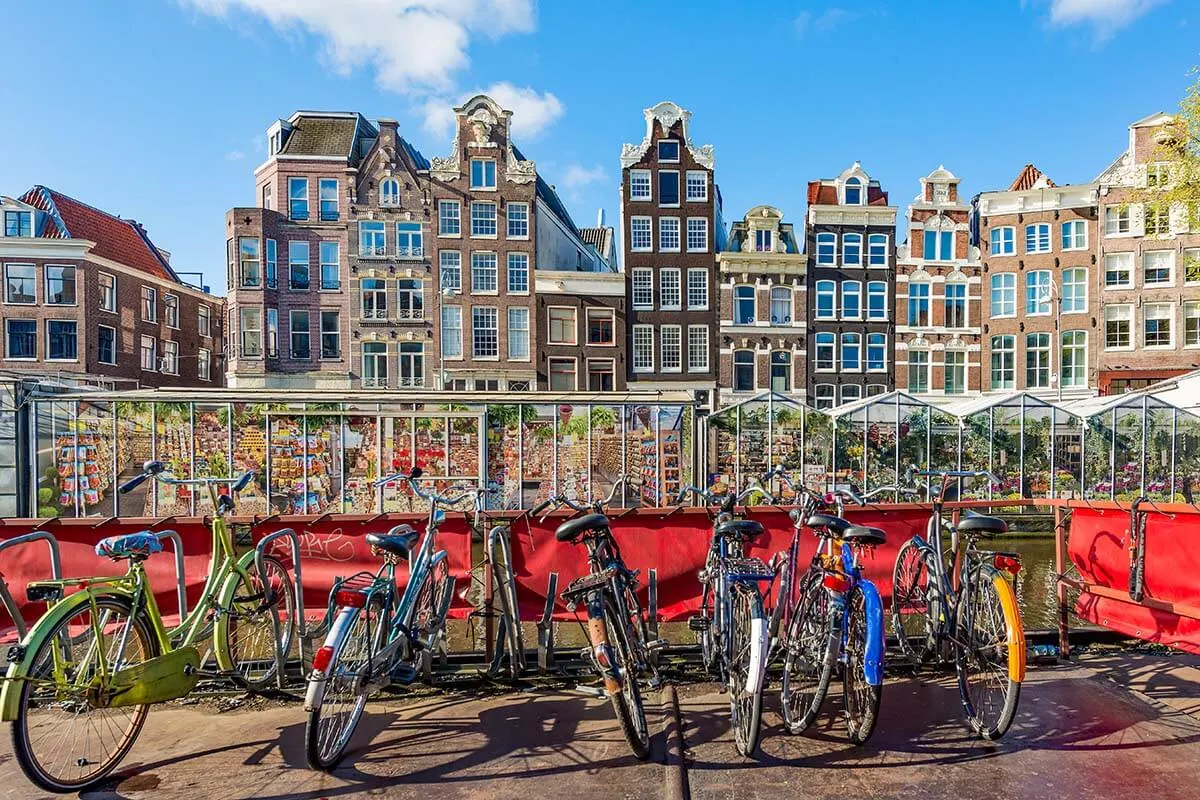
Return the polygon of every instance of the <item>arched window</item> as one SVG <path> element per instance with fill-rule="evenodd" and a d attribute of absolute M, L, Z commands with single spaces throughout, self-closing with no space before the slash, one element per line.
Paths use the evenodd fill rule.
<path fill-rule="evenodd" d="M 855 233 L 847 233 L 843 235 L 842 258 L 843 265 L 849 267 L 862 267 L 862 250 L 863 238 L 861 234 Z"/>
<path fill-rule="evenodd" d="M 816 236 L 817 262 L 818 265 L 834 265 L 836 262 L 836 235 L 832 233 L 821 233 Z"/>
<path fill-rule="evenodd" d="M 868 266 L 873 267 L 887 267 L 888 263 L 888 234 L 870 234 L 868 238 Z"/>
<path fill-rule="evenodd" d="M 738 350 L 733 353 L 733 387 L 735 391 L 752 391 L 755 387 L 755 352 L 750 350 Z"/>
<path fill-rule="evenodd" d="M 835 349 L 836 334 L 825 332 L 815 334 L 815 370 L 820 371 L 834 371 L 836 362 Z"/>
<path fill-rule="evenodd" d="M 380 204 L 385 206 L 398 205 L 400 201 L 399 182 L 393 178 L 387 178 L 380 182 Z"/>
<path fill-rule="evenodd" d="M 887 306 L 887 286 L 886 282 L 880 281 L 873 281 L 868 283 L 868 318 L 875 320 L 886 320 L 888 317 Z"/>
<path fill-rule="evenodd" d="M 860 319 L 862 315 L 862 299 L 861 295 L 862 285 L 859 281 L 843 281 L 841 285 L 842 291 L 842 319 Z"/>
<path fill-rule="evenodd" d="M 847 205 L 859 205 L 863 204 L 862 191 L 862 181 L 856 177 L 851 177 L 846 180 L 844 190 L 844 203 Z"/>
<path fill-rule="evenodd" d="M 887 335 L 883 333 L 869 333 L 867 339 L 866 367 L 868 371 L 887 371 Z"/>
<path fill-rule="evenodd" d="M 789 287 L 777 286 L 771 289 L 770 298 L 770 305 L 771 321 L 773 325 L 791 325 L 793 317 L 793 292 Z"/>
<path fill-rule="evenodd" d="M 423 288 L 422 281 L 418 279 L 400 279 L 398 283 L 398 314 L 400 319 L 423 319 Z"/>
<path fill-rule="evenodd" d="M 821 319 L 835 319 L 835 305 L 836 283 L 831 280 L 821 280 L 816 283 L 816 318 Z"/>
<path fill-rule="evenodd" d="M 815 402 L 814 407 L 819 410 L 832 408 L 835 404 L 835 398 L 836 386 L 832 384 L 817 384 L 815 387 Z"/>
<path fill-rule="evenodd" d="M 755 287 L 747 285 L 741 285 L 734 288 L 734 324 L 741 325 L 755 325 Z"/>
<path fill-rule="evenodd" d="M 857 333 L 842 333 L 842 372 L 856 372 L 861 371 L 861 334 Z"/>
<path fill-rule="evenodd" d="M 792 353 L 788 351 L 773 351 L 770 355 L 770 387 L 773 392 L 783 393 L 790 392 L 792 388 Z"/>

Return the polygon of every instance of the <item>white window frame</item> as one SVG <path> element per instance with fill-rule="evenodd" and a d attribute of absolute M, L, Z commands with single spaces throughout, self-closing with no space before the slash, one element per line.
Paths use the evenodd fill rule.
<path fill-rule="evenodd" d="M 705 324 L 693 324 L 688 326 L 687 333 L 687 349 L 688 373 L 707 373 L 710 369 L 710 358 L 709 353 L 711 340 L 709 326 Z M 696 358 L 697 355 L 703 356 L 702 362 Z"/>
<path fill-rule="evenodd" d="M 499 360 L 500 347 L 499 326 L 499 312 L 496 306 L 472 306 L 472 357 L 476 360 Z M 481 354 L 478 346 L 480 343 L 478 338 L 480 331 L 490 331 L 494 333 L 496 353 Z M 495 323 L 491 325 L 481 325 L 479 321 Z"/>
<path fill-rule="evenodd" d="M 658 170 L 659 192 L 659 208 L 677 208 L 681 207 L 683 196 L 683 187 L 680 180 L 680 174 L 678 170 Z M 677 202 L 672 203 L 667 203 L 663 202 L 662 183 L 665 177 L 673 174 L 675 177 Z"/>
<path fill-rule="evenodd" d="M 815 290 L 814 318 L 822 320 L 833 320 L 837 318 L 838 307 L 837 300 L 837 282 L 829 279 L 816 281 Z M 829 296 L 829 313 L 822 313 L 821 302 L 823 296 Z"/>
<path fill-rule="evenodd" d="M 295 221 L 307 221 L 311 219 L 311 215 L 310 202 L 308 194 L 308 177 L 290 176 L 287 183 L 288 189 L 288 219 Z M 303 201 L 304 212 L 303 216 L 293 216 L 293 202 L 301 202 L 299 198 L 295 197 L 297 193 L 293 190 L 293 186 L 303 184 Z"/>
<path fill-rule="evenodd" d="M 602 307 L 601 308 L 591 307 L 585 309 L 584 319 L 586 344 L 589 347 L 616 347 L 616 316 L 615 309 Z M 609 342 L 592 342 L 590 334 L 591 330 L 591 322 L 593 318 L 604 318 L 608 320 L 611 334 Z"/>
<path fill-rule="evenodd" d="M 837 349 L 838 339 L 835 333 L 827 331 L 821 331 L 813 335 L 813 363 L 815 372 L 837 372 L 838 362 L 839 362 Z M 822 348 L 828 348 L 829 359 L 822 359 Z"/>
<path fill-rule="evenodd" d="M 528 240 L 530 227 L 529 212 L 529 204 L 524 202 L 508 202 L 505 207 L 506 223 L 506 234 L 508 239 L 517 240 Z"/>
<path fill-rule="evenodd" d="M 708 227 L 708 219 L 703 217 L 687 217 L 686 244 L 687 252 L 696 253 L 708 252 L 709 248 Z"/>
<path fill-rule="evenodd" d="M 1048 316 L 1052 313 L 1053 301 L 1053 287 L 1051 271 L 1047 269 L 1038 269 L 1025 272 L 1025 286 L 1023 310 L 1025 316 L 1030 317 Z M 1040 292 L 1034 296 L 1032 300 L 1034 304 L 1031 309 L 1031 291 L 1036 287 L 1045 289 L 1044 293 Z M 1045 279 L 1043 288 L 1041 278 Z M 1033 280 L 1037 277 L 1037 281 Z"/>
<path fill-rule="evenodd" d="M 681 221 L 679 217 L 659 217 L 659 252 L 666 253 L 681 253 Z"/>
<path fill-rule="evenodd" d="M 654 284 L 653 269 L 640 267 L 631 269 L 631 282 L 632 308 L 636 310 L 654 310 Z M 647 299 L 642 299 L 638 295 L 642 295 Z"/>
<path fill-rule="evenodd" d="M 884 373 L 888 372 L 889 361 L 888 340 L 886 332 L 866 332 L 863 348 L 863 365 L 864 371 L 871 373 Z M 877 347 L 882 348 L 882 361 L 880 366 L 872 367 L 871 364 L 870 352 L 873 347 Z M 882 337 L 882 344 L 872 344 L 871 340 L 875 337 Z"/>
<path fill-rule="evenodd" d="M 441 291 L 456 293 L 462 293 L 462 255 L 460 251 L 454 250 L 439 250 L 439 286 Z M 453 282 L 446 280 L 450 276 L 454 276 Z"/>
<path fill-rule="evenodd" d="M 116 276 L 110 273 L 100 272 L 98 276 L 98 281 L 100 297 L 100 303 L 99 307 L 103 311 L 111 313 L 117 313 L 117 300 L 118 280 Z M 110 285 L 107 288 L 104 284 L 106 280 L 110 281 Z"/>
<path fill-rule="evenodd" d="M 989 372 L 990 388 L 994 390 L 1001 389 L 1015 389 L 1016 383 L 1016 334 L 994 334 L 989 341 Z M 1004 380 L 1006 369 L 1003 360 L 1004 355 L 1008 355 L 1007 380 Z M 1001 363 L 998 371 L 995 359 L 997 355 L 1001 356 Z M 997 339 L 1006 346 L 997 347 Z M 996 380 L 998 374 L 1002 377 L 1000 381 Z"/>
<path fill-rule="evenodd" d="M 932 388 L 932 359 L 930 349 L 916 348 L 908 350 L 908 374 L 907 391 L 917 394 L 928 393 Z M 914 375 L 924 377 L 923 385 L 920 381 L 915 386 L 913 381 Z M 917 356 L 922 356 L 925 363 L 917 364 Z"/>
<path fill-rule="evenodd" d="M 143 334 L 140 338 L 139 345 L 139 360 L 141 371 L 158 372 L 158 353 L 157 340 L 155 337 Z M 149 350 L 149 358 L 147 358 L 147 342 L 150 345 Z M 146 366 L 148 362 L 151 366 Z"/>
<path fill-rule="evenodd" d="M 840 334 L 840 349 L 838 361 L 839 371 L 843 373 L 860 373 L 864 371 L 863 352 L 863 339 L 861 331 L 848 331 Z M 846 366 L 846 356 L 851 347 L 856 351 L 854 366 Z"/>
<path fill-rule="evenodd" d="M 157 292 L 155 288 L 147 286 L 143 286 L 140 293 L 141 311 L 141 319 L 145 322 L 157 323 Z"/>
<path fill-rule="evenodd" d="M 1026 389 L 1042 389 L 1051 387 L 1051 378 L 1053 374 L 1052 351 L 1054 347 L 1053 337 L 1049 331 L 1031 331 L 1025 333 L 1025 361 L 1024 370 Z M 1030 383 L 1031 364 L 1036 364 L 1033 368 L 1037 373 L 1045 372 L 1046 377 L 1045 382 Z M 1031 342 L 1036 337 L 1044 337 L 1046 344 L 1034 346 Z M 1044 368 L 1042 364 L 1042 359 L 1038 356 L 1044 356 Z"/>
<path fill-rule="evenodd" d="M 460 201 L 454 200 L 438 200 L 438 238 L 462 238 L 462 205 Z M 446 223 L 453 221 L 456 231 L 448 232 Z"/>
<path fill-rule="evenodd" d="M 471 201 L 470 206 L 470 237 L 478 239 L 497 239 L 499 227 L 498 218 L 498 204 L 494 201 Z M 490 220 L 491 233 L 485 232 Z M 477 222 L 479 227 L 482 232 L 477 232 Z M 483 213 L 490 209 L 490 215 Z"/>
<path fill-rule="evenodd" d="M 656 148 L 655 152 L 659 163 L 674 164 L 681 163 L 682 155 L 682 144 L 679 139 L 663 138 L 656 141 Z M 661 146 L 664 143 L 673 143 L 676 149 L 676 156 L 672 159 L 668 158 L 664 159 L 661 154 Z"/>
<path fill-rule="evenodd" d="M 815 240 L 815 263 L 819 266 L 835 266 L 837 262 L 838 246 L 836 233 L 822 232 L 816 235 Z M 827 246 L 831 246 L 832 250 L 827 257 L 823 257 L 821 250 L 823 244 Z"/>
<path fill-rule="evenodd" d="M 387 223 L 382 220 L 360 220 L 358 224 L 359 247 L 358 252 L 359 258 L 375 259 L 386 257 Z M 291 248 L 295 241 L 288 241 L 289 257 L 289 285 L 290 279 Z M 379 226 L 379 230 L 366 231 L 366 225 Z"/>
<path fill-rule="evenodd" d="M 933 323 L 932 282 L 927 280 L 909 281 L 906 321 L 907 326 L 921 328 L 931 327 Z M 922 299 L 925 303 L 925 322 L 920 321 L 920 308 L 919 303 Z M 922 290 L 924 295 L 919 295 L 917 291 L 919 286 Z M 914 316 L 914 308 L 917 312 Z"/>
<path fill-rule="evenodd" d="M 889 318 L 888 313 L 888 294 L 886 281 L 869 281 L 867 284 L 867 300 L 865 308 L 865 312 L 868 320 L 882 320 L 886 321 Z M 871 298 L 875 295 L 881 295 L 883 300 L 882 313 L 878 315 L 872 311 L 871 304 Z M 882 287 L 882 292 L 872 291 L 873 287 Z"/>
<path fill-rule="evenodd" d="M 1088 384 L 1088 334 L 1087 330 L 1072 329 L 1061 332 L 1059 339 L 1059 379 L 1063 388 L 1086 388 Z M 1073 334 L 1082 334 L 1082 344 L 1073 344 L 1070 349 L 1080 356 L 1081 364 L 1072 363 L 1068 369 L 1066 354 L 1068 349 L 1066 342 L 1067 337 Z"/>
<path fill-rule="evenodd" d="M 645 169 L 631 169 L 629 172 L 629 199 L 634 202 L 652 202 L 653 198 L 653 180 L 652 171 Z M 641 180 L 644 180 L 645 189 L 645 193 L 635 193 L 635 187 L 641 186 Z"/>
<path fill-rule="evenodd" d="M 491 251 L 471 251 L 471 273 L 470 294 L 475 295 L 498 295 L 499 282 L 498 277 L 498 257 L 496 253 Z M 487 259 L 490 259 L 490 269 Z M 485 285 L 490 282 L 490 288 Z"/>
<path fill-rule="evenodd" d="M 307 240 L 289 240 L 288 245 L 288 291 L 309 291 L 312 285 L 311 272 L 311 249 Z M 300 287 L 293 285 L 293 265 L 298 265 L 304 264 L 307 285 Z M 299 250 L 303 250 L 304 255 L 302 259 L 298 256 Z"/>
<path fill-rule="evenodd" d="M 311 342 L 311 316 L 310 309 L 290 309 L 288 313 L 288 340 L 289 344 L 288 353 L 288 358 L 293 360 L 306 361 L 313 360 L 313 350 Z M 299 351 L 295 346 L 297 336 L 303 334 L 307 347 L 307 355 L 297 355 Z M 298 314 L 302 314 L 306 322 L 306 329 L 298 332 L 296 324 Z"/>
<path fill-rule="evenodd" d="M 1135 266 L 1135 252 L 1128 252 L 1108 253 L 1104 255 L 1103 270 L 1103 280 L 1105 290 L 1133 288 L 1134 283 L 1133 278 Z M 1109 283 L 1109 274 L 1113 271 L 1123 271 L 1126 277 L 1125 281 L 1114 283 Z M 1118 270 L 1110 270 L 1109 264 L 1110 260 L 1115 264 L 1119 264 Z"/>
<path fill-rule="evenodd" d="M 442 358 L 446 360 L 460 360 L 464 359 L 463 346 L 463 307 L 459 305 L 442 305 L 441 309 L 440 346 Z M 448 347 L 448 343 L 453 343 L 454 347 Z"/>
<path fill-rule="evenodd" d="M 633 372 L 638 373 L 654 373 L 655 357 L 654 334 L 654 326 L 647 324 L 634 324 L 631 330 L 631 360 Z"/>
<path fill-rule="evenodd" d="M 704 268 L 689 268 L 687 272 L 687 301 L 689 310 L 709 310 L 708 270 Z"/>
<path fill-rule="evenodd" d="M 117 366 L 118 360 L 118 344 L 119 342 L 117 329 L 111 326 L 103 325 L 98 325 L 98 330 L 107 330 L 111 332 L 113 344 L 111 361 L 105 361 L 102 356 L 99 345 L 100 336 L 97 336 L 97 357 L 98 363 L 111 366 Z"/>
<path fill-rule="evenodd" d="M 687 170 L 685 177 L 685 202 L 706 202 L 708 199 L 708 172 L 701 170 Z M 692 189 L 697 186 L 701 190 L 699 194 L 693 195 Z M 698 182 L 693 180 L 698 178 Z"/>
<path fill-rule="evenodd" d="M 199 335 L 203 338 L 211 338 L 211 331 L 212 309 L 207 305 L 202 303 L 198 305 L 197 314 L 197 330 Z"/>
<path fill-rule="evenodd" d="M 177 341 L 163 339 L 162 344 L 162 354 L 161 356 L 162 366 L 161 370 L 162 374 L 177 376 L 179 373 L 179 345 Z"/>
<path fill-rule="evenodd" d="M 737 284 L 732 287 L 732 324 L 740 326 L 744 325 L 751 326 L 756 325 L 758 320 L 757 307 L 757 287 L 753 284 Z M 752 310 L 747 321 L 740 312 L 740 305 L 748 300 Z M 742 294 L 749 295 L 743 298 Z"/>
<path fill-rule="evenodd" d="M 1182 303 L 1182 332 L 1183 334 L 1182 345 L 1184 349 L 1193 349 L 1200 348 L 1200 300 L 1189 300 Z M 1196 320 L 1196 335 L 1194 341 L 1189 342 L 1189 320 Z"/>
<path fill-rule="evenodd" d="M 167 328 L 176 330 L 180 329 L 180 303 L 178 295 L 171 293 L 163 293 L 164 323 Z"/>
<path fill-rule="evenodd" d="M 530 333 L 530 311 L 528 307 L 522 306 L 509 306 L 506 315 L 507 339 L 506 351 L 509 362 L 529 362 L 531 358 Z M 524 354 L 515 346 L 519 343 L 523 343 Z"/>
<path fill-rule="evenodd" d="M 506 284 L 508 293 L 515 295 L 528 295 L 530 291 L 529 254 L 521 252 L 508 252 L 506 266 Z M 524 286 L 514 284 L 513 277 L 523 275 Z"/>
<path fill-rule="evenodd" d="M 836 394 L 837 388 L 835 384 L 821 383 L 814 385 L 814 408 L 818 410 L 825 410 L 835 407 L 837 404 Z"/>
<path fill-rule="evenodd" d="M 852 320 L 862 320 L 864 317 L 863 304 L 863 289 L 862 282 L 854 280 L 841 281 L 841 319 Z M 846 300 L 848 296 L 856 297 L 857 311 L 854 313 L 849 313 Z"/>
<path fill-rule="evenodd" d="M 970 306 L 969 295 L 969 284 L 962 280 L 947 280 L 944 285 L 943 292 L 943 324 L 946 328 L 958 330 L 970 327 L 969 310 Z M 961 304 L 961 324 L 953 324 L 951 317 L 952 300 L 955 308 Z M 953 297 L 951 294 L 951 287 L 953 287 L 956 293 Z"/>
<path fill-rule="evenodd" d="M 379 185 L 379 191 L 380 205 L 383 207 L 395 206 L 400 204 L 400 188 L 399 181 L 394 178 L 384 178 Z"/>
<path fill-rule="evenodd" d="M 1128 206 L 1111 205 L 1104 208 L 1104 234 L 1106 238 L 1126 237 L 1134 235 L 1132 221 L 1132 208 Z"/>
<path fill-rule="evenodd" d="M 546 307 L 547 333 L 547 344 L 554 345 L 568 345 L 573 346 L 578 344 L 578 310 L 575 306 L 549 305 Z M 569 332 L 569 338 L 556 338 L 555 330 L 556 326 L 555 312 L 567 312 L 565 316 L 557 320 L 560 333 Z"/>
<path fill-rule="evenodd" d="M 630 251 L 635 252 L 653 252 L 654 240 L 652 218 L 648 216 L 630 216 Z M 644 244 L 638 244 L 644 238 Z"/>
<path fill-rule="evenodd" d="M 472 157 L 468 166 L 468 177 L 470 189 L 476 191 L 497 191 L 497 163 L 495 159 L 480 158 Z M 476 164 L 481 165 L 481 172 L 480 181 L 476 182 L 475 168 Z M 488 183 L 488 168 L 490 164 L 490 183 Z"/>
<path fill-rule="evenodd" d="M 675 311 L 682 310 L 682 277 L 680 268 L 662 268 L 659 272 L 660 309 L 666 311 Z M 673 302 L 669 301 L 673 297 Z"/>
<path fill-rule="evenodd" d="M 1077 266 L 1063 270 L 1061 276 L 1061 314 L 1086 314 L 1088 310 L 1088 285 L 1089 279 L 1088 268 Z M 1081 281 L 1071 279 L 1082 275 Z M 1073 287 L 1074 291 L 1070 291 Z"/>
<path fill-rule="evenodd" d="M 555 363 L 560 365 L 569 363 L 571 367 L 572 385 L 567 391 L 577 391 L 579 386 L 578 363 L 578 359 L 574 357 L 556 356 L 547 358 L 547 387 L 552 391 L 556 391 L 553 387 L 554 370 L 553 367 Z"/>
<path fill-rule="evenodd" d="M 420 259 L 424 257 L 424 232 L 422 223 L 408 220 L 397 221 L 394 231 L 396 244 L 396 255 L 398 259 Z M 402 226 L 410 226 L 406 228 L 402 230 Z M 408 244 L 402 244 L 405 240 Z M 411 226 L 416 226 L 414 230 Z"/>
<path fill-rule="evenodd" d="M 989 255 L 994 256 L 1002 256 L 1015 255 L 1015 226 L 998 226 L 990 229 L 989 236 Z"/>
<path fill-rule="evenodd" d="M 989 295 L 988 302 L 989 316 L 993 318 L 1013 318 L 1017 316 L 1017 274 L 1012 272 L 993 273 L 989 282 Z M 997 291 L 1001 291 L 1000 311 L 997 310 L 996 295 Z M 1010 285 L 997 288 L 997 282 L 1007 279 Z M 1007 312 L 1003 311 L 1006 305 L 1010 306 L 1011 310 Z M 1004 294 L 1008 295 L 1006 300 Z"/>
<path fill-rule="evenodd" d="M 795 293 L 791 286 L 784 285 L 775 285 L 770 288 L 769 295 L 769 317 L 773 326 L 791 326 L 796 318 L 795 310 Z M 780 304 L 786 301 L 788 314 L 776 314 L 777 296 Z"/>
<path fill-rule="evenodd" d="M 207 348 L 198 348 L 197 357 L 197 376 L 200 381 L 211 382 L 211 351 Z"/>
<path fill-rule="evenodd" d="M 858 269 L 864 267 L 864 238 L 862 234 L 857 232 L 847 232 L 842 235 L 841 257 L 843 266 Z M 850 261 L 847 256 L 847 247 L 851 244 L 857 244 L 858 254 L 856 261 Z"/>
<path fill-rule="evenodd" d="M 1147 288 L 1168 288 L 1174 286 L 1175 258 L 1175 251 L 1171 249 L 1154 248 L 1142 250 L 1142 268 L 1141 273 L 1142 285 Z M 1151 255 L 1157 260 L 1161 259 L 1167 261 L 1166 280 L 1151 282 L 1148 278 L 1148 262 Z"/>
<path fill-rule="evenodd" d="M 1167 350 L 1175 348 L 1175 316 L 1173 303 L 1147 303 L 1142 306 L 1143 323 L 1141 329 L 1144 348 L 1148 350 Z M 1147 325 L 1151 319 L 1160 320 L 1165 319 L 1169 327 L 1168 342 L 1164 344 L 1150 344 L 1147 334 Z"/>
<path fill-rule="evenodd" d="M 1045 222 L 1036 222 L 1025 225 L 1025 254 L 1039 254 L 1052 252 L 1052 235 L 1050 223 Z M 1031 231 L 1035 231 L 1032 242 L 1036 246 L 1032 247 L 1030 235 Z"/>
<path fill-rule="evenodd" d="M 659 345 L 660 371 L 664 373 L 681 373 L 683 369 L 684 353 L 683 331 L 682 326 L 675 324 L 665 324 L 660 326 L 659 335 Z M 668 353 L 668 348 L 673 348 L 672 352 Z"/>
<path fill-rule="evenodd" d="M 867 240 L 867 259 L 866 264 L 868 268 L 887 268 L 888 264 L 888 255 L 890 238 L 888 234 L 873 233 L 868 235 Z M 876 258 L 875 250 L 878 245 L 882 249 L 881 256 L 878 261 Z"/>
<path fill-rule="evenodd" d="M 1103 322 L 1104 350 L 1109 351 L 1132 351 L 1135 346 L 1136 338 L 1135 326 L 1136 320 L 1132 304 L 1109 304 L 1104 307 Z M 1111 345 L 1109 339 L 1109 322 L 1126 322 L 1126 332 L 1125 337 L 1129 342 L 1124 345 Z"/>
<path fill-rule="evenodd" d="M 1062 250 L 1067 252 L 1084 250 L 1088 249 L 1088 232 L 1085 220 L 1069 220 L 1061 223 L 1061 240 Z"/>
<path fill-rule="evenodd" d="M 318 222 L 331 222 L 340 220 L 340 200 L 338 182 L 336 178 L 318 178 Z M 325 215 L 324 210 L 324 204 L 331 199 L 333 204 L 333 210 L 332 215 Z M 326 197 L 326 191 L 332 184 L 332 198 Z"/>

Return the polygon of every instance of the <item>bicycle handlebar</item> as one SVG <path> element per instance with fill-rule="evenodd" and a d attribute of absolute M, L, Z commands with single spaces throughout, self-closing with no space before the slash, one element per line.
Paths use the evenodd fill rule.
<path fill-rule="evenodd" d="M 256 474 L 252 471 L 247 471 L 235 478 L 226 478 L 210 477 L 183 479 L 174 476 L 167 472 L 165 464 L 161 461 L 149 460 L 144 463 L 142 472 L 118 486 L 118 492 L 123 494 L 131 491 L 148 479 L 153 479 L 159 482 L 171 485 L 189 486 L 230 485 L 234 493 L 244 490 Z"/>
<path fill-rule="evenodd" d="M 468 486 L 451 488 L 462 492 L 456 496 L 452 497 L 438 494 L 433 491 L 423 491 L 416 481 L 424 474 L 420 467 L 414 467 L 410 473 L 397 473 L 377 479 L 373 483 L 373 487 L 378 487 L 396 481 L 405 481 L 416 496 L 430 502 L 435 505 L 446 506 L 453 506 L 470 497 L 478 498 L 480 495 L 493 491 L 492 486 Z"/>
<path fill-rule="evenodd" d="M 602 500 L 594 500 L 588 503 L 581 504 L 569 498 L 563 493 L 548 498 L 529 512 L 532 517 L 541 517 L 548 512 L 564 505 L 577 512 L 584 512 L 595 510 L 599 513 L 603 513 L 604 507 L 609 505 L 616 496 L 619 488 L 628 483 L 628 475 L 622 474 L 615 480 L 609 494 Z"/>

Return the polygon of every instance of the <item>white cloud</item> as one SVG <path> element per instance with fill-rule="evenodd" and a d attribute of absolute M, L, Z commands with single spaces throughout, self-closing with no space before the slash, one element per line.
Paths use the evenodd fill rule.
<path fill-rule="evenodd" d="M 1091 24 L 1098 39 L 1106 39 L 1119 29 L 1126 26 L 1155 7 L 1169 0 L 1051 0 L 1050 21 L 1053 25 L 1066 26 L 1078 24 Z"/>
<path fill-rule="evenodd" d="M 568 166 L 559 185 L 570 199 L 578 201 L 585 189 L 593 184 L 601 183 L 607 178 L 604 169 L 598 166 L 588 168 L 576 163 Z"/>
<path fill-rule="evenodd" d="M 179 0 L 204 13 L 223 18 L 238 10 L 264 18 L 275 28 L 285 31 L 301 28 L 325 40 L 325 57 L 342 75 L 364 66 L 373 66 L 379 86 L 404 94 L 451 90 L 455 74 L 469 65 L 468 46 L 473 35 L 480 34 L 493 38 L 534 30 L 533 0 L 307 0 Z"/>
<path fill-rule="evenodd" d="M 797 34 L 802 37 L 812 33 L 822 33 L 830 31 L 839 26 L 851 22 L 862 15 L 858 12 L 836 7 L 831 7 L 819 12 L 803 11 L 793 21 Z"/>
<path fill-rule="evenodd" d="M 245 159 L 245 154 L 243 151 L 235 149 L 225 154 L 225 159 L 229 161 L 239 161 Z"/>
<path fill-rule="evenodd" d="M 427 98 L 421 105 L 419 110 L 424 128 L 434 135 L 446 138 L 452 135 L 455 120 L 453 108 L 476 94 L 487 94 L 504 109 L 512 111 L 512 132 L 516 140 L 536 138 L 563 115 L 566 106 L 552 93 L 540 93 L 529 87 L 518 87 L 506 82 L 498 82 L 486 88 L 462 93 L 459 100 L 455 101 L 443 96 Z"/>

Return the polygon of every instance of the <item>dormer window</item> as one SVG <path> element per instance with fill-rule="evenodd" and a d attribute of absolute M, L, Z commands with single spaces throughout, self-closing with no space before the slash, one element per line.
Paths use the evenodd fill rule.
<path fill-rule="evenodd" d="M 471 181 L 470 185 L 472 189 L 496 189 L 496 161 L 489 159 L 472 159 L 471 164 Z"/>
<path fill-rule="evenodd" d="M 849 205 L 859 205 L 863 204 L 862 181 L 856 177 L 851 177 L 846 180 L 844 188 L 844 204 Z"/>
<path fill-rule="evenodd" d="M 767 230 L 755 230 L 754 243 L 754 248 L 756 252 L 773 252 L 773 231 Z"/>
<path fill-rule="evenodd" d="M 4 237 L 32 237 L 32 212 L 28 211 L 14 211 L 10 210 L 4 212 Z"/>
<path fill-rule="evenodd" d="M 393 178 L 386 178 L 380 184 L 380 204 L 384 206 L 392 206 L 399 205 L 400 197 L 399 182 Z"/>
<path fill-rule="evenodd" d="M 658 159 L 660 163 L 678 163 L 680 160 L 680 148 L 678 140 L 660 140 L 658 143 Z"/>

